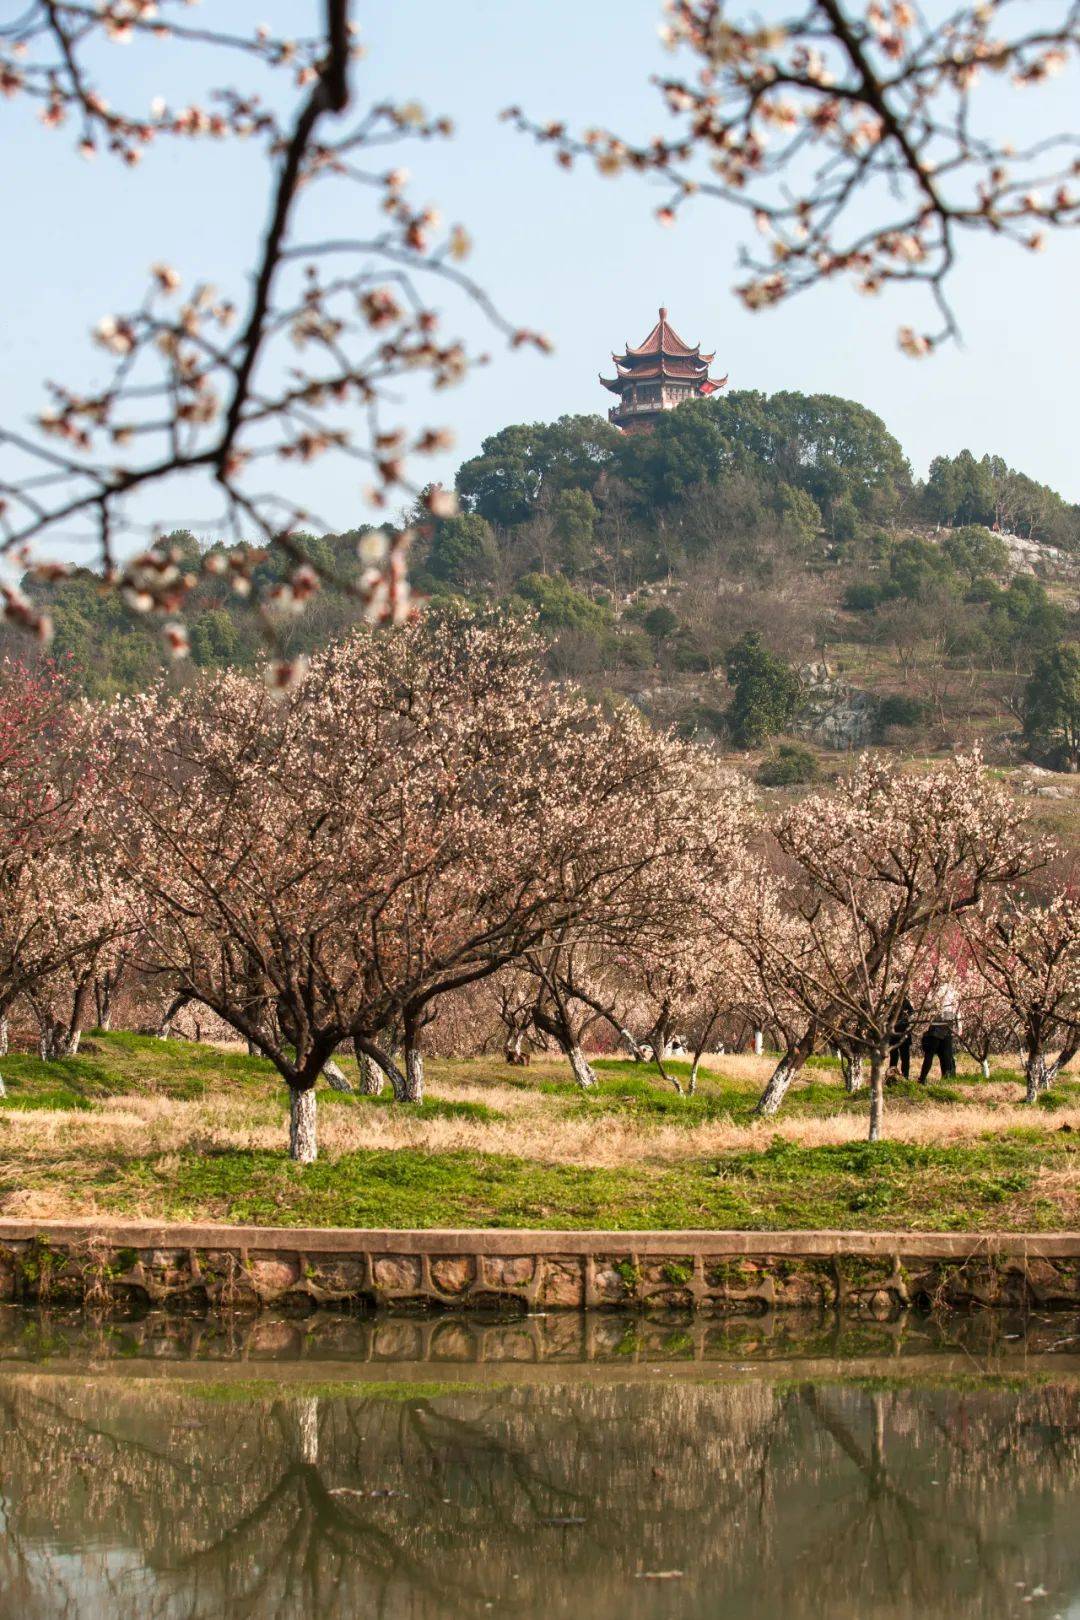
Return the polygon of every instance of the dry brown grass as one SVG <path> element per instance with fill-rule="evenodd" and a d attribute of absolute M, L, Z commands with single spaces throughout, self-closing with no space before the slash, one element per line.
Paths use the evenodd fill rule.
<path fill-rule="evenodd" d="M 331 1157 L 361 1149 L 486 1153 L 602 1168 L 642 1164 L 673 1164 L 725 1151 L 763 1148 L 776 1136 L 805 1148 L 865 1140 L 866 1118 L 863 1109 L 812 1116 L 782 1111 L 774 1118 L 743 1123 L 724 1116 L 690 1126 L 607 1111 L 567 1111 L 563 1096 L 454 1078 L 452 1066 L 436 1071 L 428 1086 L 430 1097 L 453 1102 L 482 1103 L 499 1111 L 498 1120 L 417 1116 L 405 1108 L 322 1107 L 319 1120 L 320 1153 Z M 27 1168 L 65 1161 L 83 1168 L 120 1156 L 146 1156 L 200 1150 L 280 1151 L 284 1137 L 280 1102 L 271 1092 L 264 1098 L 224 1095 L 186 1102 L 154 1096 L 122 1096 L 92 1112 L 39 1111 L 3 1114 L 3 1147 Z M 977 1103 L 927 1105 L 915 1110 L 885 1109 L 889 1139 L 927 1145 L 957 1144 L 1020 1127 L 1054 1133 L 1066 1125 L 1080 1134 L 1080 1107 L 1050 1113 L 1025 1107 L 1016 1084 L 992 1083 L 979 1088 Z M 723 1059 L 726 1071 L 757 1083 L 769 1070 L 768 1059 Z"/>

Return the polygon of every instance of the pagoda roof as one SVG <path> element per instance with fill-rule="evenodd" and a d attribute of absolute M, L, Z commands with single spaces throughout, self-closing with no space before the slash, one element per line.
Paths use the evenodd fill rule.
<path fill-rule="evenodd" d="M 677 334 L 669 322 L 666 308 L 660 307 L 658 321 L 640 346 L 625 345 L 625 355 L 617 358 L 632 366 L 640 358 L 663 356 L 667 358 L 692 358 L 710 362 L 715 354 L 701 355 L 700 344 L 690 346 Z"/>

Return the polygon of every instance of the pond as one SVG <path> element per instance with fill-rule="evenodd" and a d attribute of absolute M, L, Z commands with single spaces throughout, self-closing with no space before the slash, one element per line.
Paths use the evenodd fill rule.
<path fill-rule="evenodd" d="M 602 1620 L 884 1620 L 1019 1616 L 1080 1617 L 1080 1321 L 1064 1314 L 1016 1321 L 998 1315 L 874 1324 L 773 1317 L 739 1322 L 560 1315 L 513 1321 L 332 1317 L 106 1322 L 0 1307 L 0 1616 L 5 1620 L 324 1619 L 436 1620 L 487 1615 Z"/>

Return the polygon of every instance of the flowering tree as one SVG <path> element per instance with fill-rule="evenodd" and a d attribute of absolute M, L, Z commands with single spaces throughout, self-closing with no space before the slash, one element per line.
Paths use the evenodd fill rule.
<path fill-rule="evenodd" d="M 302 686 L 275 702 L 262 683 L 230 671 L 171 696 L 159 691 L 118 702 L 110 719 L 113 814 L 127 874 L 145 893 L 148 915 L 145 969 L 210 1007 L 275 1064 L 291 1091 L 293 1154 L 314 1157 L 314 1083 L 336 1047 L 347 1039 L 387 1075 L 403 1101 L 421 1098 L 420 1031 L 432 1002 L 538 947 L 571 922 L 610 915 L 644 867 L 678 854 L 687 841 L 677 822 L 681 783 L 662 777 L 666 744 L 629 710 L 606 719 L 577 693 L 544 687 L 537 643 L 528 629 L 490 615 L 447 613 L 379 634 L 360 633 L 318 656 Z M 404 1073 L 382 1034 L 397 1029 L 405 1047 Z"/>
<path fill-rule="evenodd" d="M 909 355 L 923 355 L 958 329 L 944 290 L 965 239 L 983 235 L 1038 253 L 1051 231 L 1080 225 L 1076 136 L 1046 128 L 1045 98 L 1031 93 L 1067 69 L 1075 75 L 1080 38 L 1080 11 L 1073 0 L 1032 7 L 1008 0 L 960 5 L 935 16 L 906 0 L 873 0 L 856 5 L 827 0 L 749 8 L 728 0 L 665 0 L 664 39 L 687 66 L 656 81 L 667 110 L 679 120 L 678 133 L 639 144 L 602 128 L 574 136 L 563 122 L 538 122 L 512 107 L 506 116 L 520 128 L 552 146 L 564 167 L 586 158 L 604 175 L 633 170 L 659 179 L 666 192 L 656 214 L 668 226 L 694 197 L 711 197 L 747 213 L 759 235 L 760 247 L 741 250 L 745 276 L 736 289 L 748 309 L 766 308 L 829 279 L 844 278 L 864 295 L 911 283 L 928 289 L 938 310 L 930 331 L 900 327 L 899 344 Z"/>
<path fill-rule="evenodd" d="M 128 943 L 137 924 L 131 888 L 119 879 L 110 853 L 91 834 L 52 854 L 35 885 L 39 910 L 35 954 L 24 950 L 23 965 L 39 964 L 24 993 L 39 1024 L 41 1058 L 53 1060 L 76 1054 L 84 1027 L 94 1019 L 99 1005 L 96 993 L 101 983 L 111 984 L 125 958 Z"/>
<path fill-rule="evenodd" d="M 404 375 L 425 371 L 437 389 L 458 380 L 473 362 L 459 341 L 445 333 L 425 287 L 432 282 L 477 304 L 508 343 L 549 346 L 539 334 L 507 324 L 460 266 L 470 249 L 467 231 L 408 199 L 408 171 L 385 154 L 405 141 L 446 138 L 452 126 L 408 98 L 354 105 L 353 63 L 361 53 L 351 0 L 321 0 L 318 32 L 299 39 L 192 19 L 186 0 L 33 0 L 0 33 L 0 90 L 5 102 L 74 140 L 84 160 L 102 156 L 129 166 L 151 159 L 161 143 L 244 141 L 261 159 L 269 192 L 266 232 L 253 248 L 245 292 L 234 297 L 203 280 L 185 291 L 173 266 L 156 263 L 140 304 L 102 316 L 93 336 L 115 364 L 104 386 L 56 383 L 37 415 L 38 434 L 0 426 L 0 553 L 33 570 L 32 544 L 60 530 L 93 540 L 106 573 L 135 609 L 161 613 L 169 650 L 183 652 L 187 640 L 176 616 L 196 575 L 159 534 L 148 506 L 156 487 L 180 477 L 210 480 L 221 491 L 223 531 L 242 541 L 285 547 L 296 568 L 268 605 L 280 613 L 307 600 L 320 581 L 292 534 L 321 521 L 318 514 L 278 494 L 268 468 L 336 455 L 355 462 L 375 505 L 421 490 L 407 457 L 446 448 L 449 436 L 441 427 L 405 428 L 395 396 Z M 182 104 L 117 105 L 109 91 L 110 46 L 167 54 L 186 65 L 191 99 Z M 365 553 L 366 571 L 352 589 L 375 618 L 400 618 L 407 610 L 406 533 L 395 533 L 384 548 Z M 345 187 L 338 211 L 356 225 L 328 239 L 306 233 L 308 196 Z M 4 587 L 3 612 L 48 637 L 49 626 L 13 584 Z M 227 565 L 236 588 L 249 591 L 256 552 L 238 551 Z M 115 544 L 133 532 L 151 544 L 120 562 Z M 452 511 L 451 496 L 437 489 L 424 496 L 431 511 Z M 239 78 L 207 96 L 201 86 L 217 74 Z"/>
<path fill-rule="evenodd" d="M 92 731 L 83 715 L 74 709 L 63 677 L 48 663 L 35 671 L 7 660 L 0 668 L 0 1049 L 6 1050 L 8 1014 L 18 998 L 47 997 L 63 979 L 82 980 L 127 922 L 102 849 L 95 817 L 100 770 Z"/>
<path fill-rule="evenodd" d="M 1025 1053 L 1026 1101 L 1034 1105 L 1080 1048 L 1080 910 L 1074 890 L 1062 888 L 1043 903 L 1011 897 L 966 919 L 965 925 L 977 968 L 993 996 L 1010 1011 Z"/>
<path fill-rule="evenodd" d="M 961 919 L 957 926 L 944 929 L 935 958 L 930 963 L 929 971 L 936 983 L 951 985 L 963 1017 L 955 1033 L 960 1044 L 979 1064 L 984 1079 L 990 1079 L 990 1057 L 1017 1049 L 1021 1041 L 1020 1026 L 1010 1002 L 997 991 L 981 969 L 974 950 L 968 919 Z"/>
<path fill-rule="evenodd" d="M 531 1016 L 532 1025 L 564 1051 L 579 1086 L 592 1090 L 596 1078 L 582 1050 L 586 1033 L 601 1021 L 613 1028 L 635 1057 L 651 1056 L 678 1091 L 683 1087 L 663 1064 L 682 1015 L 699 1009 L 702 995 L 722 1001 L 730 991 L 721 989 L 724 940 L 706 937 L 714 916 L 730 907 L 742 864 L 749 823 L 749 800 L 745 784 L 713 773 L 696 748 L 653 734 L 654 766 L 620 837 L 639 851 L 616 890 L 605 885 L 602 904 L 591 904 L 522 960 L 537 985 Z M 633 1033 L 635 1015 L 642 1017 L 640 1036 Z M 706 1040 L 716 1018 L 706 1014 Z M 575 866 L 581 878 L 588 874 L 581 860 Z"/>
<path fill-rule="evenodd" d="M 880 1137 L 890 1046 L 906 1007 L 931 981 L 926 972 L 945 921 L 979 904 L 991 887 L 1018 880 L 1044 857 L 1022 837 L 1023 812 L 1006 788 L 987 777 L 977 756 L 960 757 L 926 775 L 903 775 L 864 755 L 851 777 L 832 795 L 811 795 L 790 809 L 776 825 L 775 840 L 797 875 L 761 940 L 763 968 L 805 1012 L 807 1030 L 849 1051 L 863 1051 L 870 1063 L 870 1140 Z M 774 1112 L 777 1087 L 772 1081 L 759 1107 Z M 784 927 L 788 912 L 795 927 Z"/>

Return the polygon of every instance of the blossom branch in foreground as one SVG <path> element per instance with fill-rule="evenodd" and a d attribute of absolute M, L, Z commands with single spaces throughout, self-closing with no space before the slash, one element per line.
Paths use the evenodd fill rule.
<path fill-rule="evenodd" d="M 471 243 L 462 226 L 445 227 L 435 209 L 410 202 L 407 169 L 386 165 L 382 149 L 406 141 L 446 138 L 453 128 L 412 101 L 377 103 L 352 111 L 351 63 L 359 51 L 349 0 L 324 0 L 322 32 L 303 41 L 197 27 L 182 0 L 116 0 L 99 7 L 35 0 L 17 23 L 0 32 L 0 91 L 16 110 L 26 104 L 51 130 L 72 130 L 85 157 L 104 152 L 131 167 L 163 141 L 244 141 L 256 147 L 269 174 L 270 194 L 266 232 L 252 255 L 249 293 L 239 302 L 203 280 L 185 291 L 173 266 L 155 263 L 146 295 L 134 309 L 105 314 L 94 329 L 95 342 L 113 363 L 108 381 L 91 389 L 53 382 L 34 431 L 0 424 L 0 554 L 19 569 L 57 574 L 57 565 L 34 562 L 39 542 L 94 543 L 108 581 L 120 587 L 132 608 L 162 615 L 171 652 L 182 655 L 187 643 L 176 618 L 194 581 L 162 540 L 148 508 L 155 488 L 183 476 L 216 485 L 221 494 L 221 537 L 283 547 L 296 561 L 289 606 L 303 606 L 321 579 L 290 538 L 301 525 L 332 527 L 316 511 L 276 492 L 273 468 L 313 465 L 329 454 L 356 466 L 357 496 L 384 510 L 392 500 L 422 497 L 436 516 L 449 514 L 453 497 L 411 471 L 411 460 L 449 447 L 450 435 L 438 425 L 409 430 L 397 418 L 397 389 L 406 378 L 425 374 L 436 391 L 455 383 L 481 360 L 445 334 L 426 288 L 435 285 L 479 306 L 497 334 L 514 346 L 550 347 L 541 334 L 509 324 L 462 267 Z M 134 42 L 190 57 L 193 74 L 229 61 L 269 74 L 278 91 L 270 102 L 252 87 L 231 87 L 177 109 L 158 99 L 145 109 L 114 108 L 91 76 L 110 43 Z M 401 621 L 411 611 L 405 562 L 410 535 L 392 533 L 380 556 L 368 556 L 358 581 L 334 581 L 357 597 L 371 619 Z M 355 218 L 357 193 L 370 199 L 370 225 L 351 238 L 299 241 L 308 193 L 333 183 L 349 186 L 348 212 Z M 49 625 L 14 584 L 8 584 L 0 611 L 48 639 Z M 117 541 L 135 534 L 151 544 L 121 563 Z M 267 640 L 275 644 L 278 600 L 266 613 Z M 298 98 L 290 117 L 277 110 L 285 87 Z"/>
<path fill-rule="evenodd" d="M 539 122 L 513 107 L 505 114 L 516 127 L 552 147 L 564 168 L 583 158 L 607 175 L 633 170 L 657 179 L 665 192 L 656 217 L 669 226 L 692 198 L 705 195 L 748 213 L 762 245 L 740 249 L 744 278 L 735 289 L 749 310 L 767 308 L 830 279 L 845 278 L 863 295 L 910 284 L 928 290 L 938 315 L 930 331 L 899 328 L 900 347 L 918 357 L 959 332 L 945 289 L 965 239 L 983 234 L 1038 253 L 1051 232 L 1080 225 L 1080 136 L 1071 132 L 1044 133 L 1042 86 L 1080 64 L 1080 4 L 1067 0 L 1036 8 L 1015 0 L 963 5 L 935 23 L 908 0 L 870 0 L 865 6 L 818 0 L 790 10 L 777 3 L 752 12 L 727 0 L 665 0 L 664 42 L 688 61 L 686 70 L 656 79 L 666 110 L 680 122 L 677 135 L 636 144 L 609 130 L 592 129 L 575 136 L 563 122 Z"/>

